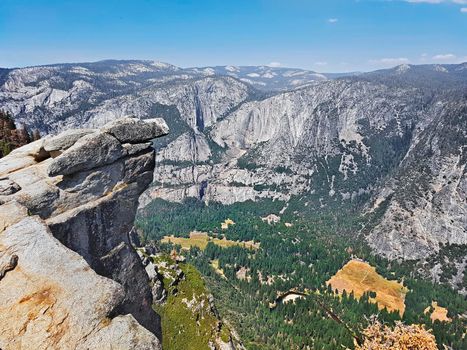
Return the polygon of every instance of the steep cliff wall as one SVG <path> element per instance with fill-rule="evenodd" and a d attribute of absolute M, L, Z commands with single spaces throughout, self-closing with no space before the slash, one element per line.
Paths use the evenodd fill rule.
<path fill-rule="evenodd" d="M 393 177 L 386 181 L 373 202 L 370 211 L 373 211 L 380 207 L 387 207 L 379 224 L 372 230 L 367 239 L 375 251 L 389 258 L 420 259 L 439 251 L 442 244 L 454 244 L 463 245 L 467 244 L 467 151 L 467 98 L 460 98 L 451 102 L 437 104 L 431 114 L 435 116 L 415 138 L 407 155 Z"/>
<path fill-rule="evenodd" d="M 160 318 L 152 309 L 152 296 L 147 276 L 138 256 L 129 243 L 128 234 L 132 227 L 139 196 L 152 181 L 154 166 L 154 150 L 148 141 L 168 133 L 168 128 L 163 119 L 141 120 L 125 118 L 106 125 L 100 130 L 89 129 L 73 130 L 37 141 L 16 150 L 0 161 L 0 337 L 0 349 L 37 349 L 160 349 Z"/>

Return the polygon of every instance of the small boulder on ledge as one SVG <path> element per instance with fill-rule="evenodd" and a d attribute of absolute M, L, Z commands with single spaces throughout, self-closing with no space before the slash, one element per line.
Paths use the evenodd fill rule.
<path fill-rule="evenodd" d="M 150 141 L 155 138 L 169 134 L 169 129 L 166 123 L 162 118 L 158 118 L 142 120 L 137 118 L 129 117 L 125 117 L 111 122 L 105 125 L 102 130 L 112 135 L 123 143 L 141 143 Z"/>

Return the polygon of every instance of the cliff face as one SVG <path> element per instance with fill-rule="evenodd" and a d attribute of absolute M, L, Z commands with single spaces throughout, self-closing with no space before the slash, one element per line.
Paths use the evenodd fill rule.
<path fill-rule="evenodd" d="M 402 159 L 410 141 L 412 128 L 426 117 L 423 112 L 428 104 L 427 99 L 416 90 L 390 88 L 365 82 L 352 82 L 341 80 L 324 82 L 316 85 L 280 94 L 258 101 L 245 102 L 215 124 L 206 137 L 212 142 L 204 144 L 192 141 L 202 138 L 196 134 L 191 138 L 183 136 L 168 144 L 156 157 L 159 164 L 154 186 L 146 193 L 148 197 L 155 196 L 181 202 L 186 196 L 198 196 L 203 191 L 204 199 L 229 203 L 268 197 L 289 201 L 291 196 L 315 193 L 316 200 L 322 203 L 340 201 L 349 202 L 365 194 Z M 175 149 L 193 150 L 195 162 L 189 164 Z M 201 155 L 207 154 L 209 161 L 203 161 Z"/>
<path fill-rule="evenodd" d="M 375 251 L 389 258 L 421 259 L 440 250 L 440 244 L 454 244 L 463 245 L 467 244 L 467 165 L 467 98 L 459 98 L 454 101 L 437 104 L 431 114 L 435 116 L 414 139 L 410 150 L 392 178 L 388 179 L 375 197 L 371 211 L 383 205 L 387 207 L 379 224 L 373 229 L 368 237 L 368 241 Z"/>
<path fill-rule="evenodd" d="M 168 133 L 168 127 L 161 118 L 143 122 L 129 117 L 108 124 L 99 130 L 87 129 L 69 131 L 31 143 L 16 150 L 0 161 L 0 320 L 0 349 L 36 349 L 160 349 L 160 319 L 152 309 L 152 296 L 147 276 L 138 256 L 129 243 L 128 234 L 132 227 L 139 196 L 152 181 L 154 166 L 154 150 L 148 141 Z"/>

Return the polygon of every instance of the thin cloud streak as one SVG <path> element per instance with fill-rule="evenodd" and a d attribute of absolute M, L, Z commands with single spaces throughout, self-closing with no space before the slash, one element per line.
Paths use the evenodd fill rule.
<path fill-rule="evenodd" d="M 452 54 L 439 54 L 432 57 L 432 59 L 436 61 L 442 61 L 453 60 L 457 58 L 456 55 Z"/>
<path fill-rule="evenodd" d="M 410 63 L 410 59 L 403 57 L 397 57 L 395 58 L 388 58 L 374 59 L 369 61 L 371 65 L 391 66 Z"/>
<path fill-rule="evenodd" d="M 270 62 L 267 66 L 275 68 L 281 67 L 283 65 L 279 62 L 278 62 L 272 61 L 274 62 Z"/>

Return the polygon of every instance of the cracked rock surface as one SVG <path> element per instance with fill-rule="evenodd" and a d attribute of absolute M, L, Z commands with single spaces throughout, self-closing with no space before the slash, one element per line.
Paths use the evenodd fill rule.
<path fill-rule="evenodd" d="M 118 120 L 100 130 L 74 130 L 40 140 L 20 148 L 0 160 L 0 270 L 4 272 L 0 281 L 0 349 L 161 349 L 160 317 L 151 309 L 153 300 L 148 278 L 137 254 L 129 242 L 128 234 L 132 228 L 139 196 L 152 181 L 154 166 L 154 151 L 148 141 L 168 133 L 168 127 L 162 119 L 155 119 L 144 122 L 131 118 L 120 120 L 125 129 L 118 129 Z"/>

